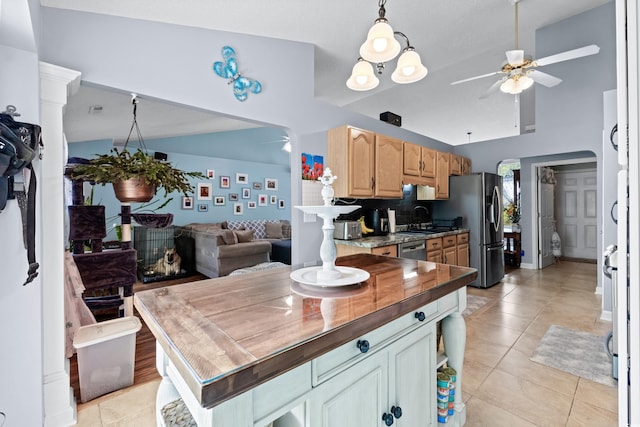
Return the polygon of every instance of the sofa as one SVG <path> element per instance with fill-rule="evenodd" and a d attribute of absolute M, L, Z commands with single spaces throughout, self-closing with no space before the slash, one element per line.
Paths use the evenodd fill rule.
<path fill-rule="evenodd" d="M 290 244 L 291 230 L 290 223 L 285 220 L 240 220 L 215 223 L 191 223 L 181 227 L 181 232 L 192 237 L 195 243 L 195 262 L 197 271 L 211 278 L 229 275 L 233 271 L 272 261 L 272 243 L 278 245 L 277 252 L 281 258 L 282 247 L 289 247 L 289 261 L 290 259 Z M 281 263 L 284 259 L 278 259 Z"/>

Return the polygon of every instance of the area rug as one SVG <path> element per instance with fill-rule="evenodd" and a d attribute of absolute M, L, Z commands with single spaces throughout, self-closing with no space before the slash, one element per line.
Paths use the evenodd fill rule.
<path fill-rule="evenodd" d="M 612 362 L 604 347 L 604 337 L 555 325 L 551 325 L 529 360 L 551 367 L 612 387 L 617 387 L 617 383 L 612 376 Z"/>
<path fill-rule="evenodd" d="M 488 303 L 491 299 L 489 298 L 478 296 L 467 294 L 467 308 L 463 312 L 461 316 L 466 317 L 468 316 Z"/>

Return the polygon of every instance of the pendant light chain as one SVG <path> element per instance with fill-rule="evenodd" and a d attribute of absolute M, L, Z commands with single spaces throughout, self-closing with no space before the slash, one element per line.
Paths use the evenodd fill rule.
<path fill-rule="evenodd" d="M 128 135 L 124 145 L 123 150 L 126 150 L 127 147 L 134 129 L 135 128 L 138 141 L 141 149 L 146 153 L 147 149 L 142 136 L 137 120 L 137 106 L 138 102 L 137 95 L 133 94 L 132 93 L 133 116 L 133 121 Z"/>

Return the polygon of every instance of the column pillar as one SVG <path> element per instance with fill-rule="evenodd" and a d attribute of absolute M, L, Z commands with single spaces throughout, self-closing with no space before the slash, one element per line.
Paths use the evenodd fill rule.
<path fill-rule="evenodd" d="M 41 163 L 41 173 L 38 179 L 37 224 L 36 231 L 40 248 L 39 252 L 40 274 L 42 278 L 43 324 L 43 362 L 44 426 L 72 425 L 76 423 L 76 403 L 70 386 L 69 363 L 65 356 L 64 272 L 64 254 L 67 238 L 64 234 L 64 167 L 66 163 L 67 151 L 66 141 L 63 131 L 63 110 L 69 96 L 77 90 L 80 80 L 80 73 L 72 70 L 41 62 L 40 66 L 41 106 L 41 123 L 44 148 Z"/>

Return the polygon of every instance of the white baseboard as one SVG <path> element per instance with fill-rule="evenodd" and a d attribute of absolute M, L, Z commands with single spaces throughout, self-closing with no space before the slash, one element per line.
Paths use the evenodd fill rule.
<path fill-rule="evenodd" d="M 601 313 L 600 320 L 610 322 L 612 322 L 612 312 L 610 311 L 603 310 Z"/>

